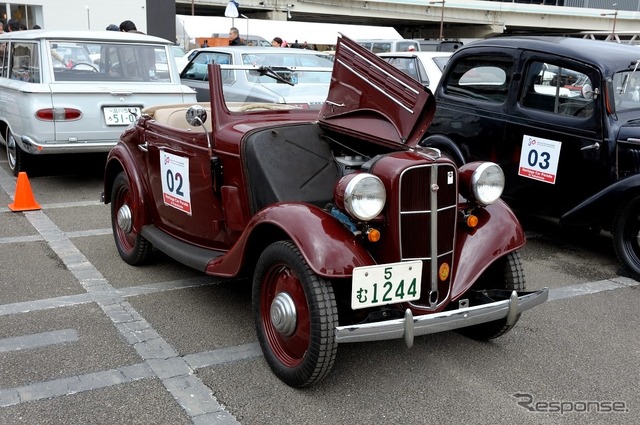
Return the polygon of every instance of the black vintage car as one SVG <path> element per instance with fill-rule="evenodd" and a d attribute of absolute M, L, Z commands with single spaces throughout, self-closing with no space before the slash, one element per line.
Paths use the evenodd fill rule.
<path fill-rule="evenodd" d="M 437 104 L 435 117 L 421 144 L 440 148 L 461 163 L 483 159 L 497 162 L 505 171 L 506 183 L 503 198 L 518 211 L 554 217 L 567 227 L 589 230 L 603 228 L 612 231 L 615 252 L 629 275 L 640 280 L 640 49 L 635 46 L 584 39 L 560 37 L 504 37 L 479 41 L 462 47 L 452 55 L 435 95 Z"/>

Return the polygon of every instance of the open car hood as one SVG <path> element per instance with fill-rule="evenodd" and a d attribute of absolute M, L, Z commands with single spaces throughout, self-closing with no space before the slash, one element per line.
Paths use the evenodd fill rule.
<path fill-rule="evenodd" d="M 341 35 L 338 39 L 332 76 L 328 95 L 319 115 L 321 125 L 335 131 L 362 139 L 386 144 L 416 146 L 423 136 L 431 121 L 435 112 L 435 101 L 431 92 L 418 82 L 347 37 Z"/>

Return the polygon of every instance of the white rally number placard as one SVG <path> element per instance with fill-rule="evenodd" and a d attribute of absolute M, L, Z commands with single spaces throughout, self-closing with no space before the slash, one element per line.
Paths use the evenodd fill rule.
<path fill-rule="evenodd" d="M 177 209 L 191 215 L 192 211 L 191 207 L 189 173 L 189 159 L 162 151 L 160 153 L 160 169 L 162 185 L 163 199 L 164 204 Z"/>
<path fill-rule="evenodd" d="M 527 135 L 523 135 L 523 139 L 519 166 L 518 175 L 551 184 L 555 184 L 561 147 L 561 142 L 551 140 Z"/>

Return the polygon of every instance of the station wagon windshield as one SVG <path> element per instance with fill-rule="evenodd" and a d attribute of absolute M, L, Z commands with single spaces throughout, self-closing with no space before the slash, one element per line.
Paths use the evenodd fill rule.
<path fill-rule="evenodd" d="M 182 83 L 195 89 L 199 101 L 210 101 L 209 84 L 209 64 L 220 64 L 225 102 L 239 102 L 293 104 L 319 107 L 326 98 L 330 84 L 333 62 L 330 56 L 322 53 L 302 53 L 303 51 L 295 49 L 259 48 L 259 51 L 250 50 L 245 52 L 226 50 L 201 50 L 184 68 L 180 76 Z"/>
<path fill-rule="evenodd" d="M 242 64 L 234 64 L 230 54 L 219 52 L 200 52 L 197 57 L 193 60 L 183 72 L 183 78 L 204 81 L 208 81 L 208 71 L 207 66 L 211 63 L 226 65 L 268 66 L 273 68 L 320 67 L 332 68 L 334 62 L 325 54 L 309 55 L 288 54 L 278 51 L 273 53 L 250 53 L 242 54 Z M 329 84 L 331 75 L 329 72 L 320 72 L 307 71 L 290 74 L 287 79 L 294 83 L 320 83 Z M 265 84 L 283 84 L 277 80 L 265 75 L 261 76 L 253 71 L 244 71 L 247 82 Z M 238 77 L 231 70 L 223 72 L 224 83 L 230 83 Z"/>
<path fill-rule="evenodd" d="M 158 82 L 170 82 L 170 74 L 165 47 L 161 45 L 155 46 L 131 44 L 114 43 L 59 41 L 49 41 L 48 46 L 52 59 L 54 80 L 58 82 L 74 81 L 95 82 L 101 81 Z"/>

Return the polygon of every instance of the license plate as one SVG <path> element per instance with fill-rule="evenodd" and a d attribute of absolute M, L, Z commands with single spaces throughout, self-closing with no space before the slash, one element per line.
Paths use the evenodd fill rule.
<path fill-rule="evenodd" d="M 411 261 L 355 268 L 353 272 L 351 304 L 352 309 L 358 309 L 381 305 L 399 303 L 419 299 L 420 295 L 422 271 L 422 261 Z"/>
<path fill-rule="evenodd" d="M 103 110 L 105 124 L 109 126 L 117 126 L 128 125 L 134 123 L 140 115 L 140 107 L 104 107 Z"/>

